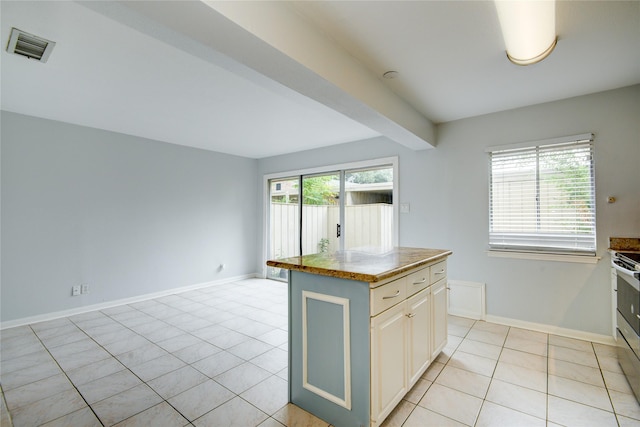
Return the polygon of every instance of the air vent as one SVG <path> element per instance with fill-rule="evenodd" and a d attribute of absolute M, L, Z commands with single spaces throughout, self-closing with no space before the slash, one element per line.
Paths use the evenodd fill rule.
<path fill-rule="evenodd" d="M 28 58 L 43 62 L 47 61 L 55 44 L 55 42 L 38 37 L 15 28 L 12 28 L 9 43 L 7 49 L 8 53 L 13 53 L 24 56 Z"/>

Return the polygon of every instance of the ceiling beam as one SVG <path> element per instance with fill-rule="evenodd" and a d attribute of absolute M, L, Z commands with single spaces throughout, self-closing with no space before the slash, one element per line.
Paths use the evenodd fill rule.
<path fill-rule="evenodd" d="M 290 97 L 287 88 L 323 104 L 409 148 L 417 150 L 435 147 L 435 125 L 385 86 L 382 81 L 330 38 L 316 30 L 284 2 L 248 2 L 226 1 L 221 2 L 179 1 L 145 2 L 137 1 L 109 2 L 83 2 L 86 6 L 183 50 L 207 60 Z"/>
<path fill-rule="evenodd" d="M 416 110 L 382 83 L 380 79 L 330 38 L 318 31 L 308 22 L 293 10 L 287 2 L 275 1 L 253 1 L 249 2 L 204 0 L 206 4 L 279 51 L 311 71 L 313 75 L 303 74 L 283 81 L 282 72 L 253 63 L 272 78 L 366 125 L 400 143 L 414 149 L 428 148 L 435 145 L 434 125 Z M 330 91 L 330 85 L 334 85 L 335 89 Z"/>

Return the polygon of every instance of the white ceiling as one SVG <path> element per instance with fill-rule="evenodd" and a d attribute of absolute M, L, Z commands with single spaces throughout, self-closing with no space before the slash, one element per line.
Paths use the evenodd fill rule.
<path fill-rule="evenodd" d="M 640 83 L 640 1 L 558 1 L 557 6 L 558 45 L 550 57 L 539 64 L 520 68 L 507 62 L 494 4 L 488 1 L 405 1 L 200 2 L 196 1 L 130 2 L 0 1 L 2 46 L 6 47 L 11 26 L 57 42 L 49 61 L 43 64 L 1 51 L 1 103 L 4 110 L 253 158 L 259 158 L 383 135 L 415 150 L 437 145 L 433 124 L 636 84 Z M 396 70 L 400 76 L 393 80 L 381 79 L 382 72 Z"/>
<path fill-rule="evenodd" d="M 525 67 L 513 65 L 507 60 L 495 6 L 492 1 L 430 1 L 366 2 L 366 7 L 359 2 L 296 2 L 295 7 L 322 28 L 377 75 L 393 69 L 401 73 L 398 79 L 384 81 L 426 117 L 438 123 L 622 87 L 640 82 L 640 1 L 558 1 L 556 6 L 558 43 L 553 53 L 541 63 Z"/>

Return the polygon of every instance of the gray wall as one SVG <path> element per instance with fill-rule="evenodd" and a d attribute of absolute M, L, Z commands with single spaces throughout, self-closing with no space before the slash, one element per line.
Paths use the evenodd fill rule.
<path fill-rule="evenodd" d="M 255 272 L 255 259 L 257 255 L 260 196 L 255 185 L 258 161 L 5 112 L 1 112 L 1 133 L 2 249 L 1 320 L 6 321 L 161 291 Z M 90 284 L 90 294 L 70 297 L 71 287 L 82 283 Z M 220 263 L 228 265 L 225 271 L 216 271 Z"/>
<path fill-rule="evenodd" d="M 382 138 L 259 160 L 258 161 L 4 112 L 1 117 L 1 320 L 6 321 L 262 271 L 264 262 L 261 257 L 263 174 L 399 155 L 400 202 L 412 204 L 410 214 L 400 214 L 400 245 L 451 248 L 450 278 L 487 283 L 487 314 L 602 334 L 611 333 L 610 290 L 607 245 L 609 236 L 640 236 L 640 85 L 628 88 L 439 125 L 439 148 L 415 152 Z M 493 258 L 486 256 L 488 213 L 486 146 L 586 132 L 595 132 L 598 253 L 603 258 L 597 265 Z M 71 298 L 71 286 L 88 282 L 91 294 Z M 609 194 L 619 198 L 616 204 L 605 203 Z M 227 263 L 227 271 L 217 272 L 218 264 Z"/>
<path fill-rule="evenodd" d="M 400 244 L 404 246 L 419 246 L 451 249 L 454 253 L 449 263 L 449 277 L 453 279 L 487 283 L 487 314 L 502 317 L 606 335 L 611 335 L 611 300 L 608 243 L 609 236 L 640 236 L 640 115 L 640 85 L 612 91 L 447 123 L 438 127 L 438 145 L 436 149 L 415 152 L 382 138 L 259 160 L 259 175 L 395 155 L 399 156 L 399 202 L 411 204 L 410 214 L 400 214 Z M 522 141 L 537 140 L 587 132 L 595 133 L 595 153 L 597 212 L 597 254 L 603 258 L 595 265 L 563 262 L 489 258 L 486 253 L 488 241 L 488 160 L 485 147 Z M 614 204 L 607 204 L 606 197 L 612 195 L 619 200 Z"/>

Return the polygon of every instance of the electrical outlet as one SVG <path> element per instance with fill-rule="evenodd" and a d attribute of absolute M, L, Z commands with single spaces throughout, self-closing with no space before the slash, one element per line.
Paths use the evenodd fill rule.
<path fill-rule="evenodd" d="M 80 295 L 81 291 L 81 286 L 79 285 L 72 287 L 72 296 L 76 296 Z"/>
<path fill-rule="evenodd" d="M 84 294 L 88 294 L 89 292 L 89 285 L 87 284 L 82 284 L 81 287 L 81 293 Z"/>

